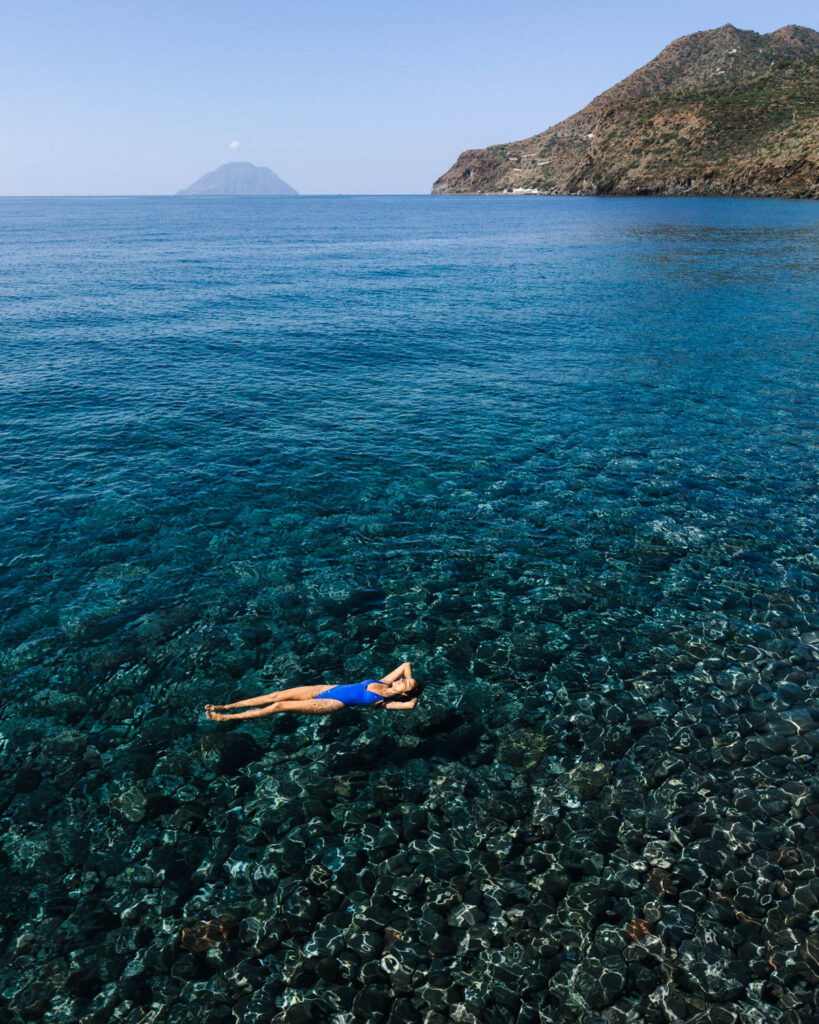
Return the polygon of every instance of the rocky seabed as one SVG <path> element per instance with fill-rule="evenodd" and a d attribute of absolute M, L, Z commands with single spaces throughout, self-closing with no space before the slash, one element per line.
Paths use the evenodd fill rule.
<path fill-rule="evenodd" d="M 479 683 L 459 694 L 449 686 L 406 716 L 275 721 L 251 728 L 192 726 L 189 745 L 179 745 L 178 722 L 126 695 L 116 698 L 90 733 L 73 725 L 86 711 L 78 695 L 44 697 L 40 713 L 60 722 L 44 742 L 5 744 L 3 861 L 12 884 L 3 907 L 7 1011 L 11 1020 L 99 1024 L 104 1021 L 303 1022 L 576 1022 L 580 1024 L 685 1020 L 697 1024 L 807 1024 L 819 1015 L 819 876 L 819 787 L 815 775 L 819 720 L 816 698 L 819 631 L 787 641 L 759 625 L 756 646 L 744 645 L 732 658 L 709 656 L 695 645 L 671 673 L 650 672 L 623 684 L 603 664 L 585 676 L 568 659 L 537 687 L 524 680 L 514 706 Z"/>

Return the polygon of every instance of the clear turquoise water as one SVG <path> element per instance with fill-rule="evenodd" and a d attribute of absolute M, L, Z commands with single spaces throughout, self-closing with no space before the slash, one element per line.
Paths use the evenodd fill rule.
<path fill-rule="evenodd" d="M 790 927 L 799 964 L 814 923 L 781 907 L 812 872 L 800 859 L 773 902 L 743 910 L 771 932 L 746 937 L 737 918 L 658 933 L 665 950 L 630 961 L 603 940 L 657 900 L 656 868 L 643 850 L 651 841 L 673 844 L 671 920 L 688 890 L 714 906 L 749 883 L 722 877 L 784 846 L 806 851 L 819 837 L 814 809 L 819 569 L 817 521 L 816 265 L 819 207 L 778 201 L 412 197 L 273 200 L 85 199 L 0 201 L 0 642 L 4 868 L 9 899 L 0 912 L 5 999 L 20 1019 L 99 1020 L 160 1007 L 167 1020 L 267 1020 L 280 1011 L 366 1020 L 478 1020 L 596 1020 L 618 1003 L 644 1015 L 662 985 L 739 1012 L 804 1012 L 806 975 L 783 966 L 718 994 L 686 964 L 683 942 L 717 942 L 720 963 L 748 963 L 743 941 L 773 949 Z M 220 727 L 204 721 L 200 707 L 293 683 L 354 681 L 409 659 L 429 688 L 413 715 L 345 715 Z M 417 957 L 403 983 L 388 958 L 354 951 L 361 908 L 378 904 L 388 925 L 402 931 Z M 445 883 L 465 906 L 511 882 L 526 889 L 478 922 L 474 947 L 461 920 L 418 932 Z M 222 914 L 233 923 L 206 954 L 181 948 L 182 929 Z M 803 803 L 765 820 L 760 791 L 800 785 Z M 544 977 L 534 988 L 501 975 L 517 948 Z M 289 883 L 319 906 L 302 927 L 287 909 Z M 583 987 L 602 972 L 624 977 L 608 1003 Z M 268 950 L 247 922 L 275 922 L 281 933 Z M 721 832 L 732 817 L 750 832 L 746 850 Z M 416 878 L 412 893 L 392 894 L 382 875 Z M 308 943 L 334 927 L 342 938 L 318 956 Z M 366 837 L 387 822 L 398 837 L 383 849 Z M 712 869 L 700 844 L 722 844 L 727 860 Z M 429 862 L 438 843 L 449 849 L 446 879 Z M 603 783 L 572 782 L 597 764 Z M 543 880 L 560 865 L 567 885 Z"/>

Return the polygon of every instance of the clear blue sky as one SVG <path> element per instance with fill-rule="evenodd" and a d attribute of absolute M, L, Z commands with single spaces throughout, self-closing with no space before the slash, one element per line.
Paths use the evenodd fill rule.
<path fill-rule="evenodd" d="M 819 28 L 815 1 L 796 0 L 780 5 L 754 0 L 577 2 L 472 0 L 306 0 L 2 0 L 0 7 L 0 88 L 2 92 L 0 195 L 172 193 L 223 162 L 242 159 L 269 166 L 302 193 L 424 193 L 463 149 L 529 136 L 568 115 L 649 59 L 676 36 L 728 23 L 766 33 L 788 22 Z"/>

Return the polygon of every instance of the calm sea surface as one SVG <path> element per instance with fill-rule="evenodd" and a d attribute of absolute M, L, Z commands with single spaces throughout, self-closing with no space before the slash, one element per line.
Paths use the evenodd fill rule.
<path fill-rule="evenodd" d="M 312 198 L 291 199 L 0 199 L 0 769 L 0 990 L 14 1020 L 181 1021 L 493 1022 L 671 1020 L 724 1006 L 744 1022 L 812 1020 L 816 1005 L 819 802 L 819 542 L 817 538 L 817 204 L 740 199 Z M 405 658 L 428 687 L 416 713 L 272 719 L 226 727 L 206 722 L 201 707 L 291 685 L 382 676 Z"/>

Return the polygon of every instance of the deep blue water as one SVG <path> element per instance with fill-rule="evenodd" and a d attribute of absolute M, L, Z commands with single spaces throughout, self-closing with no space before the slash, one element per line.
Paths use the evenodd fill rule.
<path fill-rule="evenodd" d="M 20 1020 L 136 1020 L 149 1009 L 168 1021 L 301 1020 L 300 1012 L 340 1021 L 612 1021 L 678 999 L 690 1016 L 722 1003 L 744 1021 L 810 1020 L 819 801 L 817 454 L 817 205 L 805 201 L 404 197 L 277 200 L 114 199 L 0 200 L 0 694 L 2 853 L 8 900 L 0 910 L 4 997 Z M 200 707 L 298 683 L 351 681 L 388 671 L 407 657 L 427 687 L 418 712 L 213 725 Z M 217 918 L 223 931 L 194 953 L 179 938 Z M 648 950 L 624 931 L 632 919 L 650 920 Z"/>

